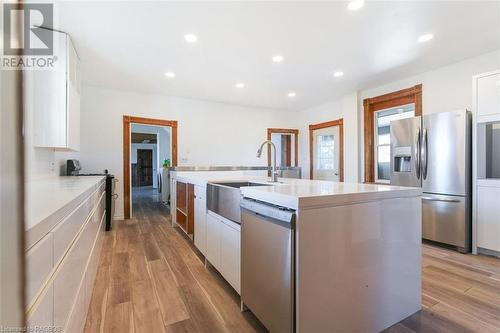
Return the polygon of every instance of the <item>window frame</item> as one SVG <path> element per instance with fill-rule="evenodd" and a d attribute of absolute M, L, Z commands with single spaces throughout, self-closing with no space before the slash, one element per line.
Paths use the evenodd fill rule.
<path fill-rule="evenodd" d="M 363 100 L 364 110 L 364 165 L 364 183 L 375 183 L 374 161 L 374 145 L 375 139 L 374 134 L 374 113 L 377 111 L 414 103 L 415 107 L 415 116 L 422 116 L 422 84 L 419 84 L 412 87 L 382 95 L 365 99 Z"/>
<path fill-rule="evenodd" d="M 375 183 L 390 184 L 390 179 L 380 179 L 378 173 L 378 147 L 389 147 L 390 150 L 391 143 L 389 138 L 389 143 L 385 144 L 379 144 L 379 133 L 378 118 L 379 120 L 378 113 L 386 112 L 390 110 L 394 110 L 395 108 L 407 106 L 413 104 L 413 111 L 406 111 L 402 113 L 412 113 L 406 117 L 400 118 L 403 119 L 410 118 L 415 116 L 415 105 L 412 103 L 407 105 L 402 105 L 394 108 L 390 108 L 378 110 L 374 112 L 374 171 Z M 389 162 L 390 164 L 390 159 Z"/>
<path fill-rule="evenodd" d="M 334 152 L 335 148 L 334 150 L 335 144 L 335 136 L 330 134 L 331 135 L 316 135 L 316 149 L 322 148 L 322 146 L 318 145 L 318 137 L 331 136 L 332 136 L 331 144 L 328 145 L 329 149 L 331 147 Z M 332 165 L 336 164 L 335 163 L 335 155 L 333 152 L 332 157 L 333 158 L 321 158 L 321 154 L 318 149 L 317 154 L 317 160 L 318 168 L 320 168 L 322 159 L 323 160 L 330 160 L 333 162 Z M 334 170 L 334 167 L 330 168 L 332 169 L 319 169 L 322 170 Z"/>

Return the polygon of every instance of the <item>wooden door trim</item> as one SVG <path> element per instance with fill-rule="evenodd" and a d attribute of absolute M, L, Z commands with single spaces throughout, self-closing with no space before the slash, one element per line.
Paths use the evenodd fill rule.
<path fill-rule="evenodd" d="M 343 118 L 335 120 L 316 124 L 309 125 L 309 138 L 310 172 L 310 179 L 313 179 L 314 160 L 313 155 L 313 131 L 319 129 L 331 127 L 335 126 L 339 126 L 339 179 L 342 183 L 344 180 L 344 143 L 343 122 Z"/>
<path fill-rule="evenodd" d="M 415 104 L 415 116 L 422 116 L 422 84 L 419 84 L 412 87 L 374 97 L 364 99 L 363 103 L 364 107 L 364 167 L 365 183 L 371 183 L 375 182 L 374 163 L 374 112 L 385 109 L 413 103 Z"/>
<path fill-rule="evenodd" d="M 178 122 L 173 120 L 167 120 L 146 118 L 123 115 L 123 169 L 124 191 L 124 219 L 130 219 L 131 204 L 130 197 L 130 187 L 131 189 L 130 180 L 131 177 L 130 172 L 130 134 L 131 136 L 130 127 L 131 123 L 137 124 L 162 126 L 171 128 L 171 146 L 172 166 L 177 166 L 177 136 Z"/>
<path fill-rule="evenodd" d="M 274 128 L 268 128 L 267 131 L 267 140 L 271 140 L 272 135 L 273 133 L 284 134 L 290 134 L 294 135 L 294 151 L 295 159 L 294 157 L 295 166 L 298 166 L 298 138 L 299 130 L 297 129 Z M 271 167 L 271 151 L 268 146 L 267 154 L 268 166 L 269 167 Z"/>

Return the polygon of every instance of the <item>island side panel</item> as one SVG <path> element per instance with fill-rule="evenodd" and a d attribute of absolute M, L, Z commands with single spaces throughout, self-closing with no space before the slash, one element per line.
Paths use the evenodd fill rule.
<path fill-rule="evenodd" d="M 389 199 L 348 205 L 299 211 L 296 230 L 297 300 L 297 310 L 296 315 L 298 332 L 379 332 L 416 312 L 421 309 L 421 197 Z"/>

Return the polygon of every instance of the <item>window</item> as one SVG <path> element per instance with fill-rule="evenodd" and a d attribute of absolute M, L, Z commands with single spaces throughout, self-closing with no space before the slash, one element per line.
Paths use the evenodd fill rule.
<path fill-rule="evenodd" d="M 333 170 L 334 168 L 335 157 L 334 154 L 334 135 L 330 134 L 328 135 L 317 135 L 316 138 L 317 148 L 316 146 L 317 152 L 317 169 L 322 170 Z"/>
<path fill-rule="evenodd" d="M 414 104 L 409 104 L 407 105 L 399 106 L 394 108 L 382 110 L 375 112 L 375 150 L 374 154 L 375 156 L 375 181 L 382 183 L 389 183 L 390 181 L 390 121 L 413 117 L 415 116 Z"/>

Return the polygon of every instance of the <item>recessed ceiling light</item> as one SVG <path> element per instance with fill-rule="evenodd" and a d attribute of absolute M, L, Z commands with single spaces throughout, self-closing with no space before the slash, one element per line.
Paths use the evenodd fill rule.
<path fill-rule="evenodd" d="M 341 77 L 345 74 L 341 71 L 338 71 L 334 72 L 333 76 L 339 78 L 337 77 Z"/>
<path fill-rule="evenodd" d="M 185 41 L 189 43 L 193 43 L 197 42 L 197 36 L 193 34 L 188 34 L 184 35 L 184 37 Z"/>
<path fill-rule="evenodd" d="M 276 55 L 272 57 L 272 61 L 276 63 L 279 63 L 283 61 L 284 59 L 284 57 L 280 55 Z"/>
<path fill-rule="evenodd" d="M 294 92 L 289 92 L 288 95 L 289 98 L 292 98 L 296 97 L 296 93 Z"/>
<path fill-rule="evenodd" d="M 430 34 L 425 34 L 421 36 L 418 38 L 418 42 L 425 42 L 429 41 L 434 38 L 433 34 L 432 34 L 428 33 Z"/>
<path fill-rule="evenodd" d="M 165 71 L 165 76 L 169 78 L 173 78 L 175 77 L 175 73 L 168 71 L 166 73 Z"/>
<path fill-rule="evenodd" d="M 236 88 L 244 88 L 245 86 L 245 84 L 241 82 L 237 83 L 235 85 Z"/>
<path fill-rule="evenodd" d="M 363 7 L 364 5 L 364 0 L 353 0 L 351 1 L 350 1 L 347 7 L 348 9 L 352 11 L 357 10 Z"/>

